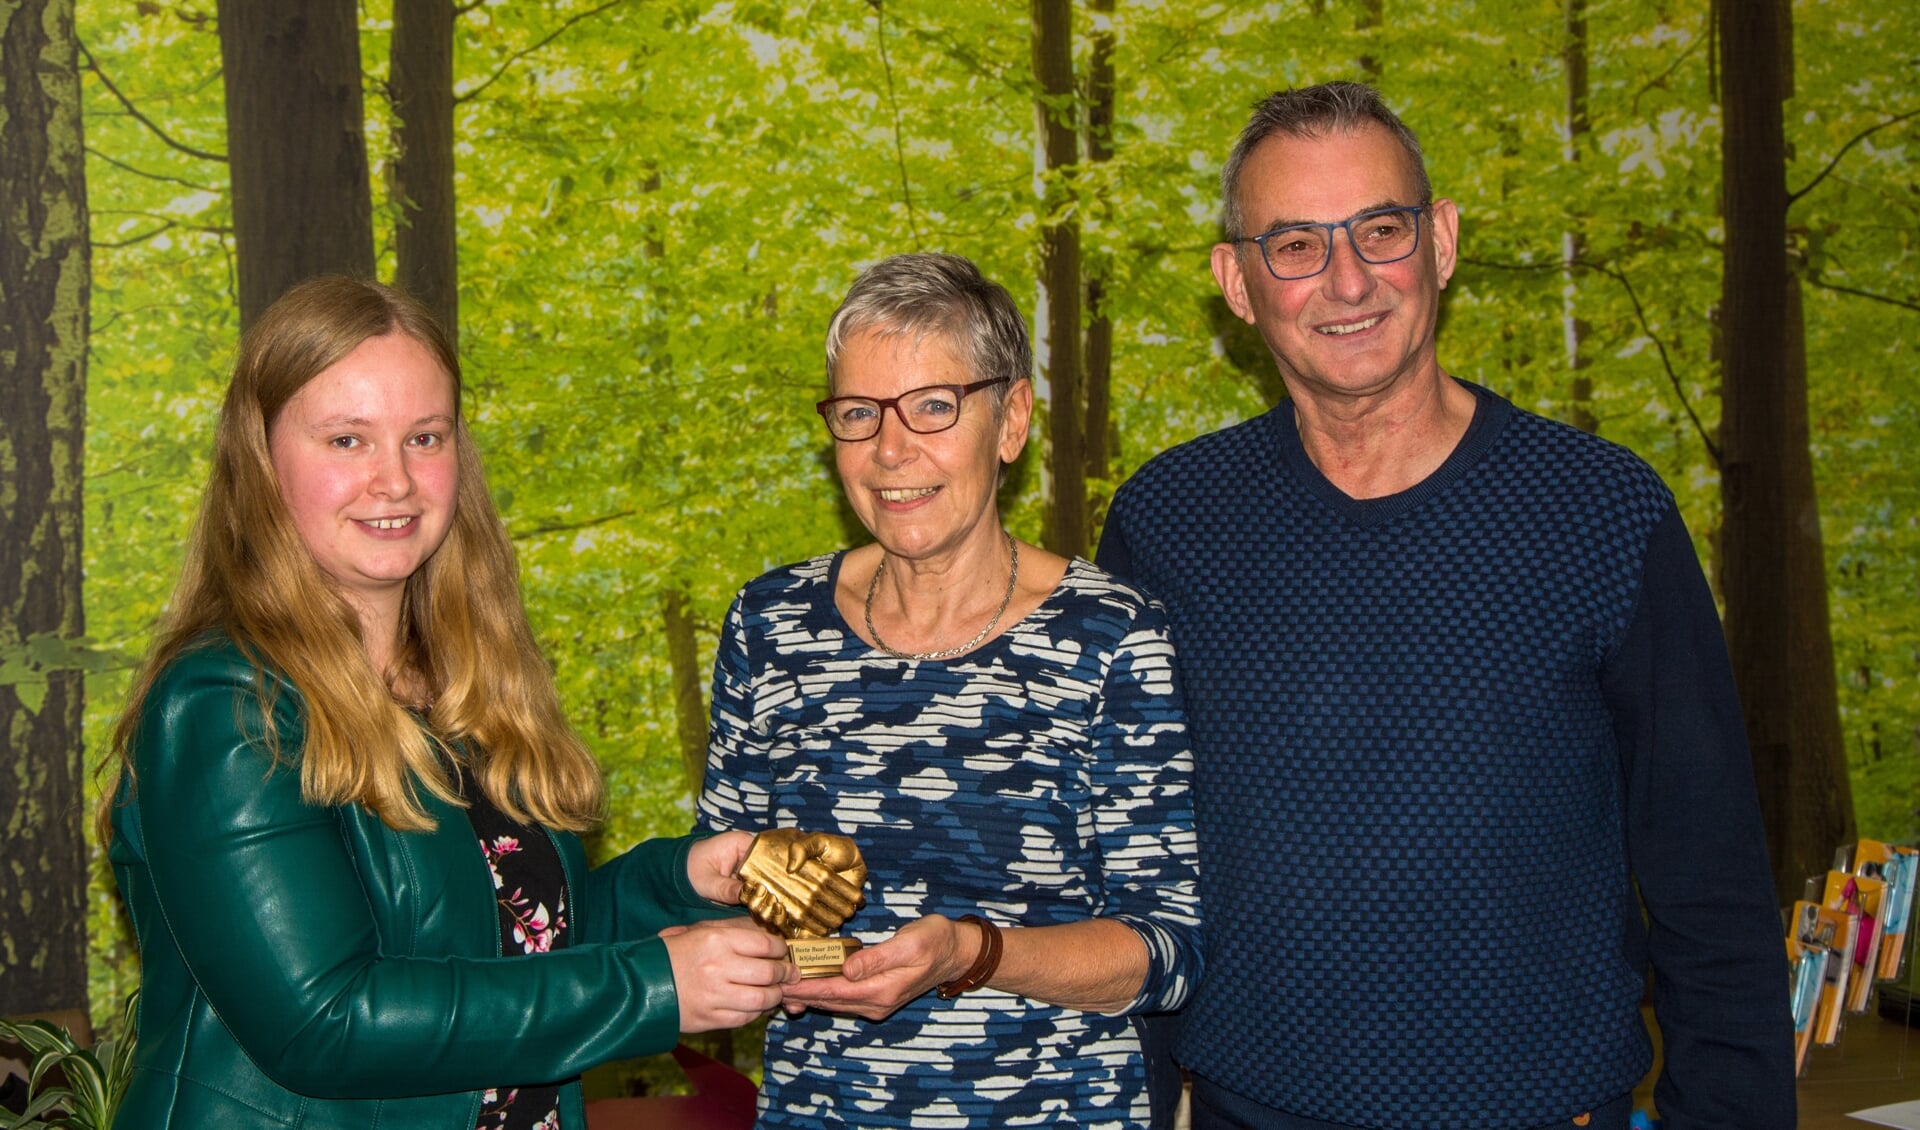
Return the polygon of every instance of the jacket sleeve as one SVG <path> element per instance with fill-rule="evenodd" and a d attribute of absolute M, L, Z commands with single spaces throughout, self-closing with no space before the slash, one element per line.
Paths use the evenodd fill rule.
<path fill-rule="evenodd" d="M 1624 771 L 1628 852 L 1648 918 L 1647 949 L 1653 965 L 1655 1017 L 1662 1036 L 1664 1068 L 1654 1099 L 1668 1130 L 1790 1130 L 1796 1124 L 1790 1012 L 1782 935 L 1742 714 L 1721 627 L 1690 539 L 1677 512 L 1671 510 L 1650 536 L 1637 608 L 1603 675 Z"/>
<path fill-rule="evenodd" d="M 731 917 L 743 913 L 741 908 L 714 904 L 698 894 L 688 876 L 688 855 L 694 843 L 704 836 L 698 833 L 674 838 L 657 838 L 642 842 L 588 872 L 585 895 L 591 906 L 582 940 L 595 944 L 651 937 L 668 926 L 694 921 Z"/>
<path fill-rule="evenodd" d="M 678 1004 L 664 944 L 657 939 L 615 944 L 582 944 L 535 957 L 398 956 L 387 948 L 333 810 L 303 803 L 294 748 L 276 764 L 263 743 L 254 669 L 229 653 L 193 654 L 171 666 L 149 693 L 133 757 L 139 843 L 164 927 L 200 992 L 254 1064 L 283 1088 L 320 1098 L 388 1098 L 566 1078 L 599 1061 L 666 1051 L 677 1039 Z M 273 706 L 279 734 L 301 734 L 296 693 L 283 685 Z M 423 893 L 439 878 L 418 876 Z"/>

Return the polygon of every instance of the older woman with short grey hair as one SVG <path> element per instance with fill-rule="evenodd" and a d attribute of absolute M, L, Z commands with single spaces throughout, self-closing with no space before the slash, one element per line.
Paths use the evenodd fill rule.
<path fill-rule="evenodd" d="M 867 946 L 847 959 L 844 974 L 788 985 L 785 1012 L 768 1025 L 760 1126 L 996 1126 L 1033 1122 L 1125 1126 L 1145 1124 L 1150 1106 L 1135 1017 L 1184 1003 L 1201 969 L 1189 750 L 1162 609 L 1088 563 L 1017 541 L 1003 527 L 995 493 L 1003 470 L 1024 449 L 1033 403 L 1028 333 L 1009 295 L 959 256 L 916 253 L 884 260 L 861 275 L 831 321 L 826 342 L 831 396 L 820 402 L 845 494 L 874 541 L 770 572 L 744 587 L 729 613 L 717 656 L 709 766 L 698 818 L 707 829 L 803 828 L 852 836 L 868 864 L 868 902 L 846 925 Z"/>

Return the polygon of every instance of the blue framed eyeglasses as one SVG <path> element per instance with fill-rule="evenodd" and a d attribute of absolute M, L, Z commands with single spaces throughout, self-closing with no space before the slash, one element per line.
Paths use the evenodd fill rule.
<path fill-rule="evenodd" d="M 1362 261 L 1376 266 L 1399 261 L 1413 255 L 1419 246 L 1420 216 L 1431 204 L 1389 207 L 1364 211 L 1338 223 L 1302 223 L 1282 226 L 1257 236 L 1234 239 L 1235 244 L 1254 243 L 1260 247 L 1266 267 L 1277 280 L 1287 281 L 1311 277 L 1323 272 L 1330 263 L 1335 231 L 1344 229 L 1353 250 Z"/>

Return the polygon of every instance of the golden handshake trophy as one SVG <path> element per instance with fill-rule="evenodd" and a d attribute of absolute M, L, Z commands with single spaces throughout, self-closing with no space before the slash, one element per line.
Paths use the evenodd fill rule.
<path fill-rule="evenodd" d="M 756 922 L 787 939 L 788 954 L 803 978 L 839 975 L 845 957 L 861 947 L 859 940 L 831 936 L 865 900 L 862 890 L 868 872 L 855 842 L 847 836 L 828 833 L 807 833 L 794 829 L 771 829 L 758 833 L 738 873 L 743 882 L 743 902 Z"/>

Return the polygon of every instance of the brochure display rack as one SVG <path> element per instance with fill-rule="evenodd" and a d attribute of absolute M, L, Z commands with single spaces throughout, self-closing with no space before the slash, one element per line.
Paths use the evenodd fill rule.
<path fill-rule="evenodd" d="M 1789 916 L 1785 941 L 1790 967 L 1797 1068 L 1803 1070 L 1812 1046 L 1831 1046 L 1839 1041 L 1846 1016 L 1869 1012 L 1877 991 L 1885 1002 L 1898 1001 L 1911 1013 L 1912 993 L 1886 983 L 1896 981 L 1903 971 L 1920 867 L 1920 848 L 1864 839 L 1837 852 L 1833 870 L 1809 880 L 1805 898 L 1796 902 Z"/>

